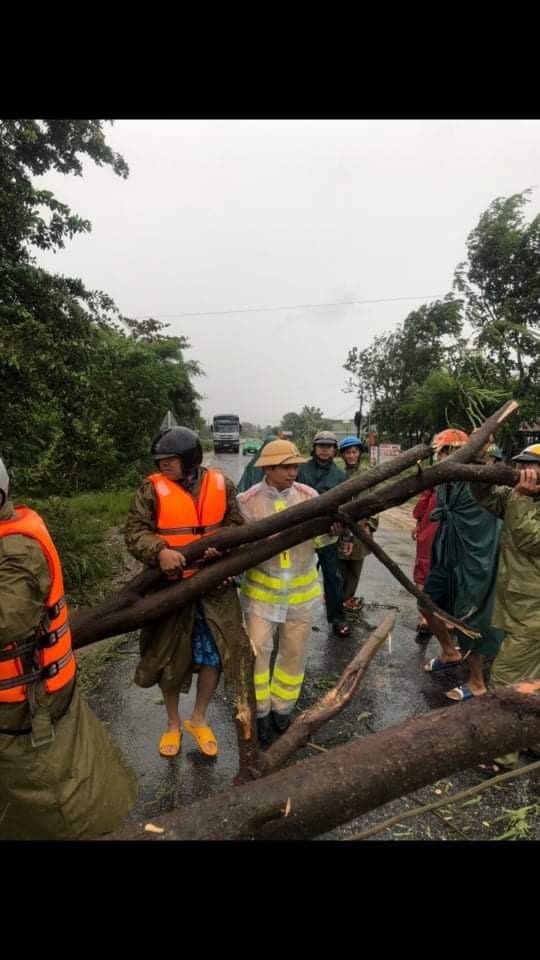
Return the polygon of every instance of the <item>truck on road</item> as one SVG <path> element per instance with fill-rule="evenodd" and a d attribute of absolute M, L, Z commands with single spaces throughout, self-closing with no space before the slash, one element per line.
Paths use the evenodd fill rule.
<path fill-rule="evenodd" d="M 214 453 L 228 452 L 238 453 L 240 448 L 240 439 L 241 427 L 239 415 L 224 414 L 214 416 L 210 429 L 213 435 Z"/>

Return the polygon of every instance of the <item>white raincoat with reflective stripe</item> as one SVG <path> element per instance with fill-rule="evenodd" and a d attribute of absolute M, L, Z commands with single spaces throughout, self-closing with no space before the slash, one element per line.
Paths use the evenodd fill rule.
<path fill-rule="evenodd" d="M 245 612 L 276 623 L 288 621 L 310 621 L 320 612 L 321 598 L 321 580 L 316 568 L 317 560 L 314 542 L 310 540 L 267 560 L 245 573 L 240 595 Z M 282 510 L 318 496 L 317 492 L 309 486 L 295 482 L 290 488 L 280 492 L 264 480 L 237 496 L 240 510 L 247 522 L 262 519 Z M 324 546 L 329 538 L 317 538 L 317 546 Z"/>

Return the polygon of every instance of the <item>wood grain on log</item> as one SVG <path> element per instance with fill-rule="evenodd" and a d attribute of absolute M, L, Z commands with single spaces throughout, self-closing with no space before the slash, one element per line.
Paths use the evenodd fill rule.
<path fill-rule="evenodd" d="M 515 687 L 502 688 L 469 701 L 417 717 L 278 771 L 251 783 L 224 791 L 198 803 L 182 807 L 154 819 L 162 834 L 145 833 L 144 823 L 129 825 L 104 839 L 137 840 L 299 840 L 312 838 L 396 798 L 498 755 L 523 749 L 540 738 L 540 681 L 526 687 L 532 692 L 521 692 Z"/>
<path fill-rule="evenodd" d="M 289 728 L 265 753 L 261 754 L 257 766 L 257 774 L 266 775 L 281 767 L 296 751 L 307 744 L 314 732 L 339 713 L 348 704 L 363 678 L 373 658 L 391 632 L 395 624 L 395 611 L 390 611 L 365 642 L 339 678 L 335 686 L 324 695 L 320 700 L 297 717 Z"/>

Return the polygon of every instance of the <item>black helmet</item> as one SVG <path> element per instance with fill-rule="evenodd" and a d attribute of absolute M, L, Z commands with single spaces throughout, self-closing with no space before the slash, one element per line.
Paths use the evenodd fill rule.
<path fill-rule="evenodd" d="M 203 458 L 203 452 L 197 433 L 185 427 L 172 427 L 160 433 L 152 444 L 151 453 L 154 460 L 159 460 L 173 456 L 179 456 L 184 470 L 189 470 L 200 465 Z"/>

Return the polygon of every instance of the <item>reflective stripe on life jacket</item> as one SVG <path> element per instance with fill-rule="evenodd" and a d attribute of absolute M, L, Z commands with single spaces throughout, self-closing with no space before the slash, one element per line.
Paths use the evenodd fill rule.
<path fill-rule="evenodd" d="M 170 480 L 160 473 L 152 474 L 148 478 L 153 484 L 157 500 L 157 516 L 155 533 L 171 547 L 181 547 L 209 535 L 221 527 L 227 508 L 227 501 L 225 477 L 220 471 L 209 469 L 204 473 L 199 493 L 196 499 L 177 483 Z M 187 569 L 182 572 L 184 578 L 191 575 L 196 571 Z"/>
<path fill-rule="evenodd" d="M 0 521 L 0 536 L 23 535 L 37 541 L 44 553 L 51 578 L 51 585 L 45 603 L 45 610 L 36 636 L 21 642 L 9 644 L 0 650 L 0 703 L 20 702 L 27 700 L 27 684 L 42 681 L 46 693 L 57 692 L 71 681 L 76 671 L 76 664 L 72 649 L 67 605 L 65 600 L 62 571 L 59 556 L 44 522 L 36 512 L 24 506 L 16 506 L 14 517 L 6 521 Z M 25 669 L 21 657 L 26 654 L 34 656 L 31 670 Z"/>

